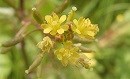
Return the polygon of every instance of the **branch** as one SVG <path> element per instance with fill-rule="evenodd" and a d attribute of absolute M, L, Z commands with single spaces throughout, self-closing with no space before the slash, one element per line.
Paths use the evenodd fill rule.
<path fill-rule="evenodd" d="M 18 14 L 18 17 L 21 21 L 23 19 L 25 15 L 24 8 L 24 0 L 19 0 L 19 6 L 17 14 Z"/>
<path fill-rule="evenodd" d="M 89 53 L 94 52 L 94 51 L 90 49 L 83 46 L 78 46 L 81 51 L 84 52 Z"/>
<path fill-rule="evenodd" d="M 90 43 L 94 41 L 95 40 L 85 39 L 81 38 L 77 36 L 74 36 L 73 41 L 75 42 L 86 43 Z"/>
<path fill-rule="evenodd" d="M 0 53 L 3 54 L 5 54 L 10 48 L 11 50 L 11 46 L 13 46 L 21 42 L 21 40 L 22 42 L 24 38 L 30 34 L 36 31 L 39 31 L 41 29 L 37 29 L 35 30 L 34 30 L 22 36 L 17 37 L 13 39 L 2 44 L 1 45 L 1 49 Z"/>
<path fill-rule="evenodd" d="M 22 12 L 24 9 L 24 0 L 19 0 L 19 7 Z"/>
<path fill-rule="evenodd" d="M 1 45 L 3 47 L 9 47 L 13 46 L 17 44 L 23 40 L 24 36 L 22 36 L 22 35 L 18 37 L 6 42 Z"/>
<path fill-rule="evenodd" d="M 82 51 L 80 52 L 84 52 L 89 53 L 94 52 L 94 51 L 86 47 L 80 45 L 82 44 L 80 43 L 76 44 L 73 45 L 77 47 Z"/>
<path fill-rule="evenodd" d="M 22 27 L 15 36 L 14 39 L 11 40 L 6 42 L 1 45 L 3 47 L 8 47 L 13 46 L 17 44 L 22 41 L 25 36 L 24 34 L 27 29 L 27 26 L 31 23 L 29 22 L 23 21 L 22 23 Z"/>

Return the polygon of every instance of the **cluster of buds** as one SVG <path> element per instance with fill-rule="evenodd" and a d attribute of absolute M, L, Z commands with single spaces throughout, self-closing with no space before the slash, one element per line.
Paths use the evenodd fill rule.
<path fill-rule="evenodd" d="M 76 7 L 72 7 L 72 9 L 69 13 L 67 17 L 67 15 L 63 15 L 60 17 L 55 13 L 54 12 L 50 15 L 46 15 L 45 18 L 45 22 L 42 23 L 41 26 L 42 29 L 44 34 L 47 36 L 42 39 L 44 40 L 40 42 L 36 45 L 44 52 L 50 52 L 50 49 L 54 49 L 54 55 L 60 60 L 63 65 L 64 66 L 68 66 L 66 65 L 71 64 L 77 66 L 79 64 L 86 68 L 90 68 L 90 64 L 89 59 L 83 54 L 78 52 L 83 52 L 78 48 L 80 47 L 75 46 L 73 42 L 73 39 L 75 35 L 81 38 L 86 39 L 94 39 L 95 36 L 99 30 L 97 25 L 96 24 L 92 24 L 90 20 L 88 18 L 86 19 L 82 17 L 81 17 L 77 20 L 78 19 L 73 19 L 75 12 L 77 9 Z"/>

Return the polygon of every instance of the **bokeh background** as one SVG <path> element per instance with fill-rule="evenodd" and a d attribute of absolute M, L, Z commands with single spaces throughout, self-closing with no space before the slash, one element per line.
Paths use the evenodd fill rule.
<path fill-rule="evenodd" d="M 43 78 L 41 79 L 130 79 L 130 0 L 70 0 L 68 7 L 63 12 L 63 14 L 67 14 L 71 9 L 72 6 L 76 6 L 78 10 L 75 17 L 77 18 L 82 16 L 90 19 L 94 24 L 98 24 L 100 31 L 99 31 L 97 36 L 95 37 L 97 38 L 95 42 L 87 44 L 85 45 L 97 52 L 94 53 L 86 53 L 86 55 L 92 59 L 92 61 L 93 69 L 91 69 L 79 68 L 70 66 L 64 67 L 57 61 L 55 61 L 46 55 L 44 57 L 43 62 L 42 60 L 43 66 L 42 68 L 43 72 L 42 74 Z M 0 43 L 2 43 L 12 39 L 16 34 L 19 30 L 21 28 L 23 19 L 24 19 L 28 18 L 32 20 L 36 23 L 32 15 L 32 11 L 31 10 L 33 6 L 37 7 L 37 9 L 42 16 L 43 17 L 47 14 L 49 14 L 58 6 L 62 4 L 63 0 L 23 0 L 24 2 L 24 17 L 20 16 L 22 14 L 22 10 L 20 10 L 19 5 L 21 0 L 0 0 Z M 42 33 L 38 31 L 36 31 L 25 38 L 21 46 L 21 43 L 20 43 L 14 46 L 12 46 L 10 50 L 5 53 L 7 54 L 0 54 L 0 79 L 36 79 L 36 74 L 32 73 L 28 75 L 24 72 L 33 61 L 39 50 L 36 46 L 36 45 L 43 37 Z M 27 28 L 27 32 L 36 29 L 37 24 L 30 23 Z M 22 50 L 23 46 L 24 44 L 24 51 Z"/>

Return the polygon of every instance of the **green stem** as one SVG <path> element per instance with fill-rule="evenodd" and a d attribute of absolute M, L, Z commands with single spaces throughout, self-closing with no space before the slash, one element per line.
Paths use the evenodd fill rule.
<path fill-rule="evenodd" d="M 64 2 L 57 8 L 56 9 L 54 12 L 58 14 L 62 13 L 67 7 L 69 3 L 69 0 L 64 0 Z"/>
<path fill-rule="evenodd" d="M 22 35 L 18 37 L 6 42 L 1 45 L 3 47 L 9 47 L 13 46 L 17 44 L 23 40 L 24 36 L 22 36 Z"/>
<path fill-rule="evenodd" d="M 10 50 L 12 48 L 10 47 L 1 47 L 0 50 L 0 54 L 4 54 Z"/>
<path fill-rule="evenodd" d="M 18 11 L 19 15 L 19 18 L 22 20 L 23 19 L 25 15 L 24 10 L 24 2 L 26 1 L 22 0 L 19 0 L 19 13 Z"/>
<path fill-rule="evenodd" d="M 38 66 L 37 71 L 37 79 L 42 79 L 42 63 Z"/>
<path fill-rule="evenodd" d="M 31 72 L 39 66 L 42 60 L 44 53 L 39 53 L 36 58 L 32 64 L 29 68 L 29 69 L 24 72 L 28 74 Z"/>
<path fill-rule="evenodd" d="M 84 52 L 89 53 L 94 52 L 94 51 L 90 49 L 83 46 L 78 46 L 81 51 Z"/>
<path fill-rule="evenodd" d="M 29 66 L 29 62 L 25 48 L 25 42 L 24 39 L 21 43 L 21 50 L 23 59 L 25 63 L 27 69 Z"/>
<path fill-rule="evenodd" d="M 91 39 L 85 39 L 77 37 L 79 36 L 74 36 L 73 41 L 75 42 L 86 43 L 90 43 L 94 41 L 93 39 L 89 40 Z"/>

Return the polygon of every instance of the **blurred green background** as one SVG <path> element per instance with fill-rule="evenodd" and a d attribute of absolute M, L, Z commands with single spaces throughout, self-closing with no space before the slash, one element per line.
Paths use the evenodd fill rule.
<path fill-rule="evenodd" d="M 94 64 L 93 69 L 89 69 L 89 70 L 82 68 L 78 68 L 69 66 L 67 67 L 63 67 L 58 61 L 54 61 L 46 55 L 43 60 L 43 72 L 42 74 L 43 78 L 41 79 L 130 79 L 130 0 L 70 0 L 68 7 L 67 7 L 63 13 L 63 14 L 67 14 L 71 9 L 72 6 L 76 6 L 78 10 L 77 11 L 76 17 L 80 17 L 82 16 L 90 19 L 94 24 L 98 24 L 100 30 L 97 36 L 96 42 L 95 42 L 91 44 L 86 44 L 89 46 L 94 50 L 97 52 L 90 54 Z M 17 44 L 17 45 L 11 47 L 7 54 L 0 54 L 0 79 L 36 79 L 36 74 L 32 73 L 28 75 L 24 73 L 24 72 L 33 61 L 39 50 L 36 46 L 36 45 L 42 38 L 43 37 L 41 33 L 37 31 L 31 34 L 27 37 L 26 37 L 24 42 L 26 54 L 23 54 L 21 48 L 21 44 Z M 20 13 L 16 14 L 19 9 L 19 1 L 22 1 L 20 0 L 0 0 L 0 43 L 2 43 L 12 39 L 21 27 L 21 20 L 22 19 L 18 18 Z M 34 21 L 32 14 L 32 10 L 31 12 L 32 7 L 36 6 L 38 10 L 43 17 L 47 14 L 49 14 L 58 6 L 62 4 L 63 0 L 23 0 L 24 2 L 24 11 L 25 15 L 24 18 L 28 18 Z M 37 27 L 32 24 L 31 22 L 28 27 L 27 31 L 30 31 L 35 29 Z M 14 9 L 15 6 L 17 10 Z"/>

